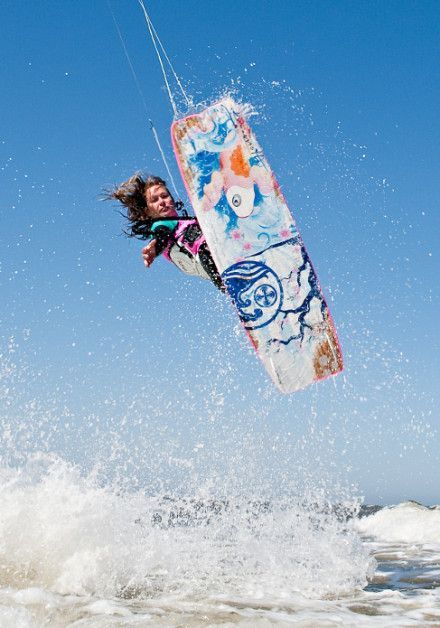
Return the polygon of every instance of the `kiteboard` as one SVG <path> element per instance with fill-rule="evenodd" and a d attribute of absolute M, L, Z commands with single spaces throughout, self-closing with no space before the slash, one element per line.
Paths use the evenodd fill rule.
<path fill-rule="evenodd" d="M 295 222 L 262 150 L 242 113 L 242 107 L 227 97 L 200 112 L 175 121 L 171 129 L 174 150 L 185 186 L 214 261 L 251 342 L 275 384 L 283 393 L 289 393 L 340 372 L 343 368 L 342 354 L 334 325 L 315 272 Z"/>

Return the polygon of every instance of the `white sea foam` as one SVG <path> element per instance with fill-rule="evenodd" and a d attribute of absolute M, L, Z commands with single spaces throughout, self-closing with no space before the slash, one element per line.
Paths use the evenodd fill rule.
<path fill-rule="evenodd" d="M 0 474 L 1 513 L 0 518 L 0 627 L 34 628 L 44 625 L 63 626 L 74 623 L 96 627 L 149 625 L 158 626 L 197 623 L 204 616 L 212 624 L 251 626 L 299 625 L 310 626 L 409 626 L 436 621 L 438 597 L 435 591 L 416 590 L 409 599 L 400 591 L 390 589 L 390 578 L 397 578 L 398 564 L 395 573 L 387 572 L 387 584 L 379 591 L 361 591 L 368 575 L 375 583 L 367 548 L 349 526 L 314 496 L 301 500 L 287 499 L 271 504 L 238 498 L 217 501 L 195 496 L 151 496 L 142 491 L 124 493 L 111 486 L 100 486 L 95 474 L 82 475 L 76 467 L 55 456 L 39 455 L 30 457 L 22 469 L 2 468 Z M 371 537 L 374 529 L 382 540 L 393 526 L 397 529 L 409 516 L 414 530 L 423 526 L 426 540 L 429 528 L 422 522 L 435 523 L 439 512 L 409 503 L 367 516 L 352 526 Z M 399 559 L 412 560 L 403 549 Z M 380 587 L 381 573 L 375 577 Z"/>
<path fill-rule="evenodd" d="M 123 494 L 111 488 L 97 486 L 92 476 L 84 478 L 76 468 L 55 457 L 35 455 L 23 470 L 1 470 L 0 554 L 1 580 L 9 586 L 22 588 L 41 587 L 53 593 L 62 594 L 116 596 L 130 591 L 157 592 L 178 589 L 181 595 L 199 593 L 229 594 L 238 588 L 251 597 L 270 595 L 281 599 L 295 590 L 314 597 L 347 593 L 366 584 L 369 562 L 356 535 L 320 504 L 285 500 L 271 504 L 251 504 L 239 497 L 217 502 L 206 502 L 189 497 L 164 498 L 147 496 L 141 492 Z"/>
<path fill-rule="evenodd" d="M 356 521 L 356 529 L 364 535 L 374 537 L 381 541 L 402 543 L 440 544 L 440 507 L 428 508 L 415 502 L 407 502 L 394 506 L 386 507 L 372 515 Z"/>

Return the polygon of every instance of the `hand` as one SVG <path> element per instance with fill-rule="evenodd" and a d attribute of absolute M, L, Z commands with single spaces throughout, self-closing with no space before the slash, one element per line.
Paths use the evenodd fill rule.
<path fill-rule="evenodd" d="M 141 252 L 144 264 L 147 268 L 151 266 L 153 262 L 156 257 L 156 240 L 154 239 L 149 242 L 149 244 L 143 248 Z"/>

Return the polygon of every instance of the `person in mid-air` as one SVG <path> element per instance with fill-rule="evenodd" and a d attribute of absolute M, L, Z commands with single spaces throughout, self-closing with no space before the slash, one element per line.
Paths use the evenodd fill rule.
<path fill-rule="evenodd" d="M 145 266 L 150 267 L 156 258 L 161 254 L 185 273 L 211 280 L 219 289 L 224 290 L 221 278 L 216 268 L 204 236 L 196 218 L 187 216 L 181 201 L 175 201 L 168 189 L 166 182 L 158 176 L 149 175 L 144 177 L 141 173 L 137 173 L 109 192 L 108 197 L 119 201 L 126 209 L 126 217 L 130 223 L 126 232 L 127 236 L 151 240 L 142 250 L 142 255 Z M 185 215 L 178 214 L 183 211 Z"/>

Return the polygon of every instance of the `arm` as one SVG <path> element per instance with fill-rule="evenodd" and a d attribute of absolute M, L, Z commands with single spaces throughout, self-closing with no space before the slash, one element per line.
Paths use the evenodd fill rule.
<path fill-rule="evenodd" d="M 161 226 L 154 230 L 154 238 L 143 248 L 141 252 L 144 264 L 147 268 L 151 266 L 156 257 L 158 257 L 165 249 L 168 245 L 173 232 L 165 226 Z"/>

